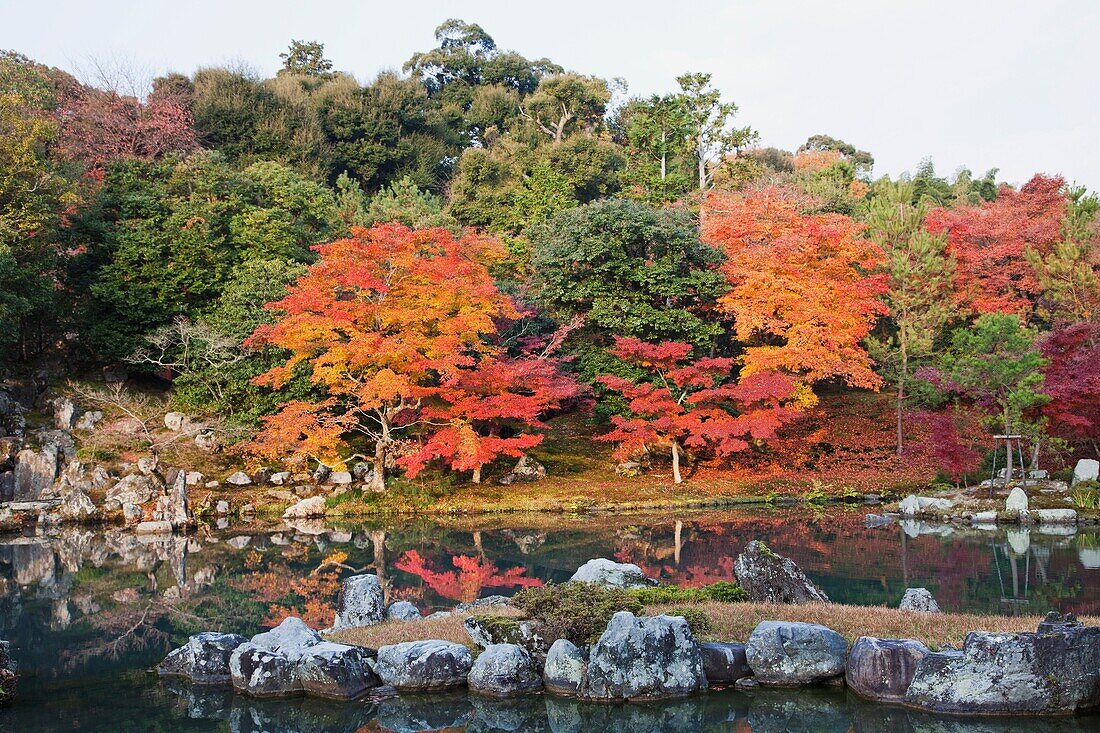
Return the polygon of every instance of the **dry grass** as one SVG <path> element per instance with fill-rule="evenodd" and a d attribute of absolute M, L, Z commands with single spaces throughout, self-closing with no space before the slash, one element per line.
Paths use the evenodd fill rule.
<path fill-rule="evenodd" d="M 712 622 L 711 639 L 725 641 L 745 641 L 758 623 L 767 620 L 796 621 L 822 624 L 836 631 L 852 643 L 860 636 L 873 636 L 883 638 L 913 638 L 935 650 L 944 644 L 959 645 L 969 631 L 1014 632 L 1035 630 L 1042 616 L 998 616 L 952 613 L 930 614 L 887 608 L 815 603 L 795 606 L 757 603 L 741 603 L 729 604 L 708 602 L 694 606 L 706 613 Z M 646 609 L 653 614 L 667 610 L 668 606 L 654 606 Z M 1082 617 L 1083 622 L 1093 625 L 1100 624 L 1100 618 Z"/>
<path fill-rule="evenodd" d="M 744 642 L 758 623 L 767 620 L 796 621 L 822 624 L 840 633 L 852 644 L 860 635 L 884 638 L 913 638 L 935 650 L 946 644 L 958 646 L 970 631 L 1011 632 L 1035 630 L 1041 616 L 997 616 L 953 613 L 927 614 L 880 607 L 866 607 L 837 604 L 809 604 L 796 606 L 758 603 L 728 603 L 707 602 L 691 605 L 711 618 L 712 630 L 707 640 Z M 468 614 L 456 614 L 444 618 L 414 622 L 387 622 L 374 626 L 346 630 L 331 635 L 332 640 L 375 648 L 389 644 L 428 639 L 440 639 L 474 647 L 462 623 Z M 506 606 L 479 609 L 478 613 L 519 617 L 521 612 Z M 647 613 L 656 615 L 674 606 L 668 605 L 647 606 Z M 1100 617 L 1081 617 L 1089 625 L 1100 625 Z"/>
<path fill-rule="evenodd" d="M 463 624 L 465 618 L 474 614 L 456 613 L 446 617 L 407 622 L 387 621 L 377 625 L 343 630 L 332 634 L 327 637 L 335 641 L 374 648 L 386 645 L 418 640 L 437 639 L 461 644 L 475 648 Z M 496 606 L 477 609 L 476 615 L 494 615 L 516 617 L 523 615 L 520 611 L 510 606 Z"/>

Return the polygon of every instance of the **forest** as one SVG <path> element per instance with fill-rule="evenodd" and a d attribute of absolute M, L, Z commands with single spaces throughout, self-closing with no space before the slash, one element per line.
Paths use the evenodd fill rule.
<path fill-rule="evenodd" d="M 659 466 L 676 484 L 692 480 L 687 467 L 750 468 L 787 460 L 792 435 L 828 450 L 845 441 L 880 446 L 882 475 L 918 462 L 945 483 L 988 479 L 996 434 L 1022 434 L 1029 466 L 1056 469 L 1099 454 L 1100 410 L 1100 197 L 1050 171 L 1017 187 L 998 180 L 998 170 L 941 175 L 927 159 L 903 177 L 874 176 L 874 154 L 822 132 L 792 151 L 761 146 L 758 131 L 706 72 L 685 72 L 668 94 L 638 98 L 625 85 L 503 49 L 480 25 L 449 19 L 435 30 L 436 44 L 365 83 L 336 68 L 319 41 L 291 41 L 274 79 L 229 66 L 161 76 L 142 89 L 106 72 L 94 84 L 11 51 L 0 53 L 0 373 L 10 378 L 44 370 L 58 383 L 122 370 L 141 388 L 169 389 L 174 410 L 219 417 L 223 442 L 251 465 L 340 470 L 358 460 L 372 464 L 371 489 L 429 474 L 477 484 L 493 466 L 511 465 L 563 426 L 584 426 L 572 439 L 577 452 L 611 451 L 623 474 Z M 873 434 L 849 435 L 840 413 L 873 412 Z"/>

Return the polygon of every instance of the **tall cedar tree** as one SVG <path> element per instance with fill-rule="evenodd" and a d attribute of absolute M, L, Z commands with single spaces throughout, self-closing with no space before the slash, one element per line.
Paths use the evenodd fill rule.
<path fill-rule="evenodd" d="M 275 324 L 260 327 L 250 339 L 253 346 L 274 345 L 291 351 L 290 360 L 257 378 L 257 382 L 277 389 L 285 385 L 300 364 L 310 367 L 312 381 L 327 393 L 322 401 L 290 401 L 269 419 L 249 447 L 259 458 L 285 458 L 300 464 L 311 458 L 329 466 L 342 464 L 351 450 L 350 439 L 365 437 L 374 444 L 373 490 L 383 490 L 386 462 L 393 457 L 398 435 L 415 427 L 435 441 L 470 439 L 470 432 L 459 430 L 450 422 L 435 426 L 425 410 L 432 399 L 472 380 L 486 401 L 497 398 L 496 388 L 470 374 L 500 353 L 489 341 L 497 333 L 494 321 L 518 316 L 510 301 L 496 289 L 484 263 L 502 256 L 499 242 L 469 232 L 458 240 L 446 229 L 413 230 L 394 223 L 366 229 L 354 228 L 351 237 L 317 247 L 320 259 L 283 299 L 268 306 L 284 314 Z M 472 452 L 461 446 L 431 449 L 432 454 L 451 457 L 463 467 L 476 468 L 499 452 L 512 452 L 532 441 L 523 439 L 510 442 L 481 442 Z M 533 412 L 517 410 L 504 415 L 521 423 Z M 465 419 L 472 420 L 484 406 L 479 404 Z"/>
<path fill-rule="evenodd" d="M 894 184 L 887 183 L 871 203 L 867 221 L 869 237 L 883 249 L 884 257 L 882 269 L 888 277 L 888 288 L 884 296 L 894 331 L 888 340 L 880 345 L 879 365 L 893 371 L 896 393 L 896 453 L 902 455 L 904 438 L 903 419 L 912 360 L 927 358 L 932 354 L 933 344 L 953 314 L 951 306 L 951 281 L 954 263 L 946 254 L 946 235 L 929 233 L 922 228 L 928 207 L 922 203 L 912 204 L 914 186 L 907 181 Z"/>
<path fill-rule="evenodd" d="M 719 306 L 734 317 L 735 336 L 744 343 L 742 377 L 779 371 L 794 380 L 804 407 L 817 403 L 810 387 L 820 380 L 840 380 L 852 386 L 876 389 L 882 383 L 862 342 L 886 308 L 879 298 L 886 291 L 886 275 L 872 273 L 883 261 L 881 246 L 861 236 L 864 228 L 847 217 L 836 213 L 808 215 L 800 212 L 800 198 L 786 190 L 773 188 L 736 195 L 712 194 L 707 201 L 702 240 L 724 251 L 726 259 L 721 268 L 731 289 L 719 299 Z"/>
<path fill-rule="evenodd" d="M 654 445 L 670 448 L 675 483 L 681 483 L 680 460 L 684 449 L 709 450 L 723 458 L 747 449 L 752 441 L 763 441 L 774 437 L 778 429 L 798 413 L 790 404 L 795 396 L 795 386 L 789 378 L 775 372 L 757 373 L 743 377 L 739 383 L 732 382 L 735 359 L 707 357 L 692 359 L 692 344 L 671 341 L 653 344 L 634 338 L 616 337 L 612 354 L 646 371 L 648 380 L 636 382 L 614 375 L 603 375 L 598 379 L 609 388 L 623 395 L 629 402 L 629 417 L 613 416 L 614 430 L 597 439 L 617 444 L 616 457 L 626 459 L 649 451 Z"/>
<path fill-rule="evenodd" d="M 1001 188 L 995 201 L 952 209 L 939 208 L 929 212 L 926 222 L 927 229 L 934 234 L 946 233 L 948 237 L 948 252 L 957 262 L 954 280 L 955 300 L 961 308 L 979 315 L 987 313 L 1016 313 L 1029 321 L 1043 289 L 1035 269 L 1028 261 L 1028 256 L 1047 258 L 1060 241 L 1066 206 L 1062 178 L 1036 175 L 1017 192 L 1006 186 Z"/>

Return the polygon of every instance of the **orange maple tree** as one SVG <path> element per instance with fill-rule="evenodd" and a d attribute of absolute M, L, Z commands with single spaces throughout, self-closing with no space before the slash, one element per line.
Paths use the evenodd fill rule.
<path fill-rule="evenodd" d="M 1018 191 L 1006 186 L 1002 187 L 995 201 L 950 209 L 940 208 L 928 212 L 925 223 L 927 229 L 936 234 L 946 232 L 948 254 L 955 258 L 955 300 L 959 306 L 976 314 L 996 312 L 1014 314 L 1028 318 L 1043 289 L 1034 267 L 1029 261 L 1028 254 L 1046 257 L 1062 239 L 1062 225 L 1066 209 L 1066 198 L 1062 191 L 1065 182 L 1062 178 L 1036 175 Z"/>
<path fill-rule="evenodd" d="M 691 358 L 692 344 L 679 342 L 647 343 L 635 338 L 616 337 L 612 354 L 648 372 L 647 378 L 636 382 L 616 375 L 603 375 L 598 379 L 611 390 L 621 393 L 629 402 L 629 416 L 612 416 L 613 430 L 596 439 L 617 444 L 616 458 L 627 459 L 649 451 L 653 446 L 668 446 L 671 452 L 674 481 L 681 484 L 680 455 L 685 447 L 726 457 L 747 449 L 752 441 L 763 441 L 774 437 L 780 427 L 795 417 L 798 411 L 792 405 L 796 387 L 788 377 L 773 371 L 744 375 L 738 384 L 731 382 L 734 359 L 710 357 Z"/>
<path fill-rule="evenodd" d="M 886 310 L 879 298 L 886 288 L 885 277 L 872 273 L 883 257 L 880 246 L 862 236 L 863 226 L 838 213 L 804 214 L 800 210 L 805 201 L 796 192 L 775 187 L 738 194 L 712 194 L 708 199 L 701 238 L 722 250 L 727 258 L 721 267 L 731 286 L 718 305 L 734 319 L 735 336 L 746 345 L 741 357 L 743 377 L 775 371 L 793 378 L 803 407 L 817 402 L 810 388 L 814 382 L 836 379 L 857 387 L 876 388 L 882 383 L 862 342 Z"/>
<path fill-rule="evenodd" d="M 394 223 L 353 230 L 351 237 L 317 247 L 321 257 L 281 300 L 268 306 L 284 315 L 274 324 L 259 328 L 249 341 L 253 345 L 272 345 L 291 351 L 290 359 L 256 379 L 259 384 L 281 389 L 299 366 L 308 366 L 312 381 L 325 393 L 316 401 L 292 400 L 266 422 L 248 448 L 257 456 L 302 464 L 311 459 L 331 467 L 349 461 L 356 438 L 374 444 L 372 489 L 383 490 L 386 462 L 394 458 L 399 434 L 428 438 L 426 443 L 401 459 L 414 473 L 433 457 L 450 457 L 452 467 L 477 469 L 500 453 L 513 454 L 536 443 L 539 436 L 520 434 L 537 423 L 538 413 L 554 399 L 524 399 L 516 382 L 529 367 L 508 366 L 494 340 L 498 320 L 519 317 L 510 300 L 497 289 L 485 265 L 502 254 L 498 241 L 469 232 L 459 239 L 443 228 L 415 230 Z M 515 422 L 510 438 L 482 439 L 473 428 L 478 419 L 509 418 Z M 450 411 L 434 405 L 438 403 L 462 406 Z"/>

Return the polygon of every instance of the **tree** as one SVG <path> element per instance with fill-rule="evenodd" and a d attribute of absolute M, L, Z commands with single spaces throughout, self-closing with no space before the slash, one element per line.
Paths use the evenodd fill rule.
<path fill-rule="evenodd" d="M 870 206 L 867 219 L 869 237 L 882 248 L 884 254 L 883 269 L 889 280 L 884 298 L 893 327 L 893 333 L 885 340 L 876 343 L 884 365 L 893 369 L 896 388 L 896 439 L 898 456 L 903 452 L 903 417 L 906 407 L 906 392 L 912 370 L 911 363 L 932 356 L 934 342 L 954 313 L 951 303 L 953 261 L 946 254 L 946 234 L 934 235 L 924 230 L 923 224 L 928 208 L 925 204 L 912 205 L 913 187 L 910 182 L 884 183 L 878 187 Z"/>
<path fill-rule="evenodd" d="M 686 213 L 651 207 L 640 202 L 610 199 L 563 211 L 529 231 L 533 249 L 532 261 L 540 302 L 565 319 L 577 314 L 584 314 L 588 328 L 603 334 L 618 334 L 657 340 L 682 339 L 698 345 L 709 345 L 717 334 L 720 326 L 700 313 L 700 309 L 714 300 L 723 289 L 723 276 L 716 270 L 721 254 L 698 241 L 693 224 Z"/>
<path fill-rule="evenodd" d="M 1043 376 L 1043 391 L 1051 398 L 1042 408 L 1043 415 L 1049 420 L 1052 433 L 1060 438 L 1089 443 L 1095 454 L 1100 455 L 1096 440 L 1100 434 L 1100 369 L 1096 368 L 1100 360 L 1100 324 L 1093 322 L 1081 322 L 1066 326 L 1044 336 L 1039 343 L 1040 353 L 1047 362 Z"/>
<path fill-rule="evenodd" d="M 597 439 L 617 444 L 616 456 L 623 460 L 648 452 L 655 445 L 670 447 L 675 484 L 682 483 L 680 468 L 681 452 L 686 448 L 712 452 L 722 459 L 749 448 L 751 443 L 772 439 L 780 427 L 791 420 L 798 412 L 791 407 L 796 387 L 787 377 L 774 372 L 743 376 L 739 383 L 732 383 L 733 359 L 706 357 L 691 359 L 692 345 L 684 342 L 647 343 L 636 338 L 616 337 L 613 353 L 620 358 L 643 369 L 646 374 L 645 380 L 634 381 L 615 375 L 603 375 L 598 379 L 608 388 L 621 394 L 629 401 L 629 416 L 612 416 L 614 429 Z"/>
<path fill-rule="evenodd" d="M 1066 190 L 1066 209 L 1059 239 L 1045 255 L 1037 248 L 1024 249 L 1024 257 L 1034 270 L 1042 293 L 1038 302 L 1038 315 L 1049 323 L 1062 324 L 1094 319 L 1100 312 L 1100 281 L 1097 276 L 1100 260 L 1100 227 L 1098 221 L 1100 198 L 1081 187 L 1071 187 Z"/>
<path fill-rule="evenodd" d="M 722 268 L 729 290 L 719 298 L 719 307 L 734 318 L 734 335 L 745 344 L 742 355 L 743 375 L 778 372 L 794 379 L 804 405 L 817 401 L 809 387 L 821 380 L 839 380 L 849 385 L 873 389 L 882 384 L 862 343 L 886 308 L 878 298 L 886 290 L 886 276 L 872 273 L 882 262 L 882 248 L 862 236 L 863 226 L 840 214 L 801 215 L 798 196 L 781 189 L 771 188 L 733 196 L 713 194 L 707 200 L 702 239 L 726 254 Z"/>
<path fill-rule="evenodd" d="M 277 414 L 267 419 L 249 449 L 261 459 L 288 458 L 293 465 L 313 460 L 328 466 L 341 465 L 354 450 L 354 441 L 364 439 L 374 444 L 374 490 L 383 490 L 387 462 L 393 458 L 399 435 L 422 424 L 419 411 L 433 391 L 497 351 L 486 339 L 496 333 L 495 319 L 515 317 L 514 307 L 495 287 L 483 262 L 501 256 L 499 243 L 471 233 L 457 239 L 445 229 L 412 230 L 396 223 L 354 230 L 351 237 L 317 247 L 321 259 L 272 308 L 285 313 L 274 325 L 260 327 L 248 342 L 253 347 L 269 345 L 289 350 L 291 357 L 256 380 L 276 390 L 285 386 L 299 366 L 309 370 L 312 383 L 323 393 L 321 399 L 288 401 Z"/>
<path fill-rule="evenodd" d="M 527 98 L 520 108 L 521 114 L 539 130 L 549 136 L 554 143 L 559 143 L 569 134 L 579 129 L 591 132 L 600 124 L 611 96 L 607 83 L 603 79 L 571 73 L 564 73 L 542 78 L 536 91 Z"/>
<path fill-rule="evenodd" d="M 811 151 L 832 151 L 840 154 L 852 164 L 861 176 L 869 176 L 874 166 L 874 157 L 868 152 L 856 149 L 853 145 L 824 134 L 816 134 L 809 137 L 805 143 L 796 151 L 800 153 Z"/>
<path fill-rule="evenodd" d="M 423 191 L 408 177 L 404 177 L 370 197 L 370 202 L 361 221 L 355 222 L 361 226 L 371 226 L 378 223 L 399 222 L 411 228 L 424 228 L 443 227 L 457 232 L 459 228 L 453 217 L 445 213 L 442 199 L 430 192 Z"/>
<path fill-rule="evenodd" d="M 738 109 L 734 103 L 721 103 L 721 91 L 710 87 L 711 75 L 702 73 L 688 73 L 676 78 L 680 86 L 679 103 L 691 129 L 688 138 L 696 159 L 698 190 L 705 191 L 709 188 L 714 166 L 731 150 L 737 150 L 755 141 L 759 135 L 749 127 L 731 129 L 730 124 Z"/>
<path fill-rule="evenodd" d="M 642 189 L 644 199 L 669 200 L 676 198 L 689 188 L 693 177 L 683 164 L 691 153 L 688 140 L 691 130 L 682 97 L 671 95 L 654 95 L 647 99 L 634 100 L 620 114 L 620 124 L 624 126 L 628 155 L 627 181 Z"/>
<path fill-rule="evenodd" d="M 1061 190 L 1064 182 L 1061 178 L 1036 175 L 1018 191 L 1002 186 L 996 201 L 952 209 L 937 208 L 929 212 L 925 224 L 932 234 L 946 233 L 948 237 L 948 253 L 956 259 L 955 299 L 960 307 L 974 313 L 1018 313 L 1026 320 L 1031 318 L 1043 288 L 1026 253 L 1033 252 L 1032 257 L 1048 258 L 1061 238 L 1067 200 Z"/>
<path fill-rule="evenodd" d="M 1026 413 L 1050 401 L 1043 391 L 1044 383 L 1043 368 L 1048 363 L 1036 347 L 1036 332 L 1022 324 L 1021 318 L 1017 314 L 989 313 L 981 315 L 971 327 L 957 329 L 953 334 L 950 347 L 940 358 L 937 366 L 942 386 L 973 401 L 1006 436 L 1028 428 L 1034 435 L 1038 427 L 1034 422 L 1025 424 Z M 1007 477 L 1011 479 L 1013 459 L 1008 450 Z"/>
<path fill-rule="evenodd" d="M 279 73 L 285 73 L 316 77 L 323 77 L 330 74 L 333 66 L 332 62 L 324 57 L 324 44 L 315 41 L 309 42 L 297 40 L 292 40 L 287 52 L 282 53 L 278 56 L 283 60 L 283 68 Z"/>

